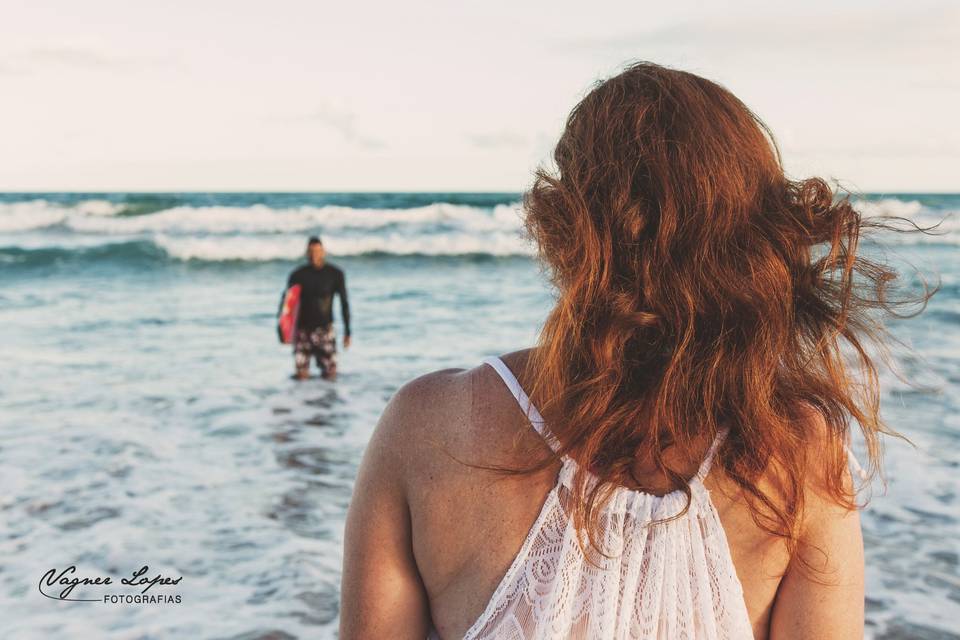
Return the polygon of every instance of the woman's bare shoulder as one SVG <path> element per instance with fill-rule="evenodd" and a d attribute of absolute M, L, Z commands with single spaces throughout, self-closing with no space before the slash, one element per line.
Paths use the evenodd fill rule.
<path fill-rule="evenodd" d="M 383 411 L 374 436 L 392 450 L 404 476 L 414 478 L 448 471 L 461 474 L 469 471 L 456 460 L 466 457 L 473 463 L 482 457 L 486 463 L 512 463 L 519 439 L 526 438 L 523 415 L 495 371 L 483 363 L 472 367 L 439 369 L 416 377 L 403 384 L 394 394 Z M 519 376 L 526 358 L 527 349 L 502 355 L 503 362 Z"/>
<path fill-rule="evenodd" d="M 393 449 L 399 458 L 408 459 L 415 457 L 423 450 L 425 442 L 444 441 L 453 430 L 449 428 L 451 421 L 456 421 L 461 408 L 465 391 L 469 391 L 470 370 L 461 368 L 446 368 L 425 373 L 407 381 L 394 392 L 384 409 L 375 430 L 374 437 Z"/>
<path fill-rule="evenodd" d="M 804 498 L 797 549 L 779 588 L 771 620 L 771 637 L 818 637 L 863 638 L 864 559 L 863 542 L 858 509 L 841 504 L 830 489 L 833 469 L 829 463 L 830 451 L 843 446 L 840 436 L 817 410 L 810 408 L 804 415 L 807 439 L 804 446 L 806 476 L 802 479 Z M 843 491 L 852 493 L 854 488 L 849 468 L 844 468 L 842 476 Z"/>

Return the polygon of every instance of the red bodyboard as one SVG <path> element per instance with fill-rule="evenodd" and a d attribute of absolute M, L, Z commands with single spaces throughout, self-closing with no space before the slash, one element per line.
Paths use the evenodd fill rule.
<path fill-rule="evenodd" d="M 290 287 L 285 294 L 281 312 L 278 319 L 278 326 L 283 344 L 290 344 L 293 339 L 296 326 L 300 302 L 301 285 L 297 284 Z"/>

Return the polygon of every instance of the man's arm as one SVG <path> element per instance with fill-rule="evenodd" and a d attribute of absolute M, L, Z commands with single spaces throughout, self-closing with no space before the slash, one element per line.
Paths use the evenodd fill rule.
<path fill-rule="evenodd" d="M 344 333 L 345 337 L 349 338 L 351 334 L 350 323 L 350 312 L 349 305 L 345 283 L 345 275 L 341 270 L 338 286 L 336 291 L 340 299 L 341 309 L 341 313 L 344 325 Z"/>
<path fill-rule="evenodd" d="M 794 639 L 862 639 L 864 631 L 864 553 L 859 511 L 849 511 L 822 492 L 823 478 L 814 462 L 810 466 L 813 471 L 806 493 L 799 549 L 788 568 L 778 590 L 772 612 L 769 637 L 773 640 Z M 825 434 L 827 429 L 822 417 L 817 417 L 819 423 L 813 431 Z M 853 483 L 848 471 L 844 482 L 846 491 L 852 491 Z"/>
<path fill-rule="evenodd" d="M 339 639 L 346 640 L 377 638 L 424 640 L 430 627 L 429 603 L 413 555 L 411 526 L 404 476 L 404 460 L 408 454 L 403 441 L 411 439 L 404 432 L 414 418 L 407 392 L 402 387 L 388 404 L 364 453 L 346 520 L 342 579 Z"/>

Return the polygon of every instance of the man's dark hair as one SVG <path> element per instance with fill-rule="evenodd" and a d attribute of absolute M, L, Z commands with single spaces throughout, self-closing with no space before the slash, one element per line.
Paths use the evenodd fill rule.
<path fill-rule="evenodd" d="M 308 247 L 315 244 L 322 244 L 322 242 L 319 236 L 311 236 L 308 240 L 308 244 L 307 242 Z"/>

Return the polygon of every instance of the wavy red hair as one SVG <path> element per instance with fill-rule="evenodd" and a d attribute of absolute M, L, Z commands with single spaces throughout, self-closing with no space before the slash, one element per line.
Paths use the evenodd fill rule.
<path fill-rule="evenodd" d="M 815 409 L 828 427 L 828 445 L 817 452 L 828 494 L 838 503 L 854 509 L 844 448 L 854 421 L 863 432 L 871 474 L 880 469 L 879 433 L 893 433 L 880 418 L 877 370 L 866 343 L 883 346 L 889 336 L 874 311 L 896 313 L 895 307 L 919 302 L 921 312 L 933 290 L 914 297 L 894 295 L 895 269 L 865 257 L 858 249 L 861 233 L 872 228 L 896 229 L 882 218 L 863 219 L 851 201 L 817 178 L 795 181 L 786 177 L 770 130 L 730 91 L 697 75 L 649 63 L 634 63 L 614 77 L 598 82 L 572 111 L 554 153 L 555 170 L 538 169 L 532 186 L 524 195 L 525 225 L 558 293 L 525 369 L 531 397 L 542 409 L 562 448 L 602 480 L 590 490 L 580 470 L 573 516 L 594 543 L 597 509 L 613 486 L 632 476 L 636 460 L 650 461 L 673 488 L 691 494 L 685 474 L 663 452 L 672 447 L 680 459 L 696 459 L 719 429 L 729 429 L 714 464 L 742 489 L 759 526 L 796 544 L 809 462 L 804 450 L 822 440 L 804 416 Z M 760 480 L 777 468 L 781 495 L 770 495 Z M 537 463 L 514 474 L 545 468 L 555 456 Z"/>

